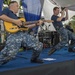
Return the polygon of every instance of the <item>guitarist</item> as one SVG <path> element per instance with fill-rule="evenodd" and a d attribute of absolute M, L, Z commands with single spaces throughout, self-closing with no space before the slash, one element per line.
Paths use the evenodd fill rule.
<path fill-rule="evenodd" d="M 43 60 L 39 59 L 38 58 L 42 50 L 43 46 L 44 45 L 40 42 L 34 37 L 30 35 L 26 32 L 19 31 L 19 32 L 12 34 L 10 34 L 7 38 L 6 44 L 4 48 L 4 49 L 1 50 L 0 61 L 0 65 L 6 64 L 8 62 L 12 59 L 15 58 L 15 57 L 18 52 L 21 45 L 22 44 L 25 46 L 33 48 L 33 52 L 31 60 L 31 63 L 43 63 Z M 18 11 L 19 6 L 17 2 L 16 1 L 12 1 L 9 3 L 9 7 L 4 9 L 2 12 L 1 17 L 0 15 L 0 19 L 4 20 L 5 21 L 13 23 L 20 27 L 22 24 L 21 20 L 18 20 L 18 18 L 16 14 Z M 38 24 L 25 25 L 29 28 L 32 28 L 38 25 L 41 25 L 42 23 L 42 22 L 40 19 Z"/>

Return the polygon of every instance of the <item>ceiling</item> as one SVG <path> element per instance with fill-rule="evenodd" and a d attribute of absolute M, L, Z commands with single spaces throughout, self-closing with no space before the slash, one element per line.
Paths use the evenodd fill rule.
<path fill-rule="evenodd" d="M 75 12 L 75 0 L 48 0 L 54 4 L 64 7 L 68 7 L 70 10 L 74 10 Z"/>

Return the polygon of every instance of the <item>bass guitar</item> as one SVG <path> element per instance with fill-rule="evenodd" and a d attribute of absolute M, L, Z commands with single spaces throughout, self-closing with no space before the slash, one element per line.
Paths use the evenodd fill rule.
<path fill-rule="evenodd" d="M 6 31 L 10 33 L 15 33 L 19 31 L 26 31 L 30 28 L 26 27 L 25 26 L 25 25 L 38 23 L 38 21 L 32 21 L 26 22 L 24 18 L 20 18 L 20 19 L 22 22 L 22 26 L 20 27 L 13 23 L 4 21 L 4 26 Z"/>

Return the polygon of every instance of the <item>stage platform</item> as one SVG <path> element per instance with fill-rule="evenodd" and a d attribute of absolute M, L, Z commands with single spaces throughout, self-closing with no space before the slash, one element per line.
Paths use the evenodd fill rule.
<path fill-rule="evenodd" d="M 32 50 L 26 50 L 22 52 L 19 52 L 16 58 L 8 63 L 2 66 L 0 66 L 0 75 L 75 75 L 75 53 L 70 52 L 72 53 L 70 53 L 68 52 L 67 47 L 64 47 L 63 49 L 56 51 L 53 55 L 49 56 L 48 55 L 48 50 L 49 52 L 50 48 L 43 49 L 42 54 L 41 52 L 40 58 L 44 60 L 44 63 L 43 64 L 31 63 L 30 60 L 32 54 Z"/>

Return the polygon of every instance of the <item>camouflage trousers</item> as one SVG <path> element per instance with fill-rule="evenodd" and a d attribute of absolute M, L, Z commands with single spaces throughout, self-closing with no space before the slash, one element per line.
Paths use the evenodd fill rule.
<path fill-rule="evenodd" d="M 60 35 L 61 36 L 61 40 L 54 48 L 57 50 L 62 49 L 60 48 L 64 47 L 67 43 L 69 48 L 74 48 L 75 46 L 75 34 L 67 29 L 63 27 L 58 30 L 57 31 Z M 74 41 L 70 44 L 68 44 L 69 40 L 70 40 Z"/>
<path fill-rule="evenodd" d="M 8 58 L 10 59 L 15 57 L 18 52 L 20 47 L 21 47 L 21 44 L 26 47 L 34 48 L 33 49 L 32 59 L 33 58 L 38 58 L 43 47 L 43 44 L 42 43 L 37 40 L 39 39 L 37 39 L 33 36 L 29 34 L 26 32 L 18 32 L 14 34 L 10 34 L 7 38 L 6 44 L 4 48 L 1 52 L 0 57 L 2 59 L 7 60 Z M 9 58 L 9 57 L 10 57 L 11 58 Z"/>

